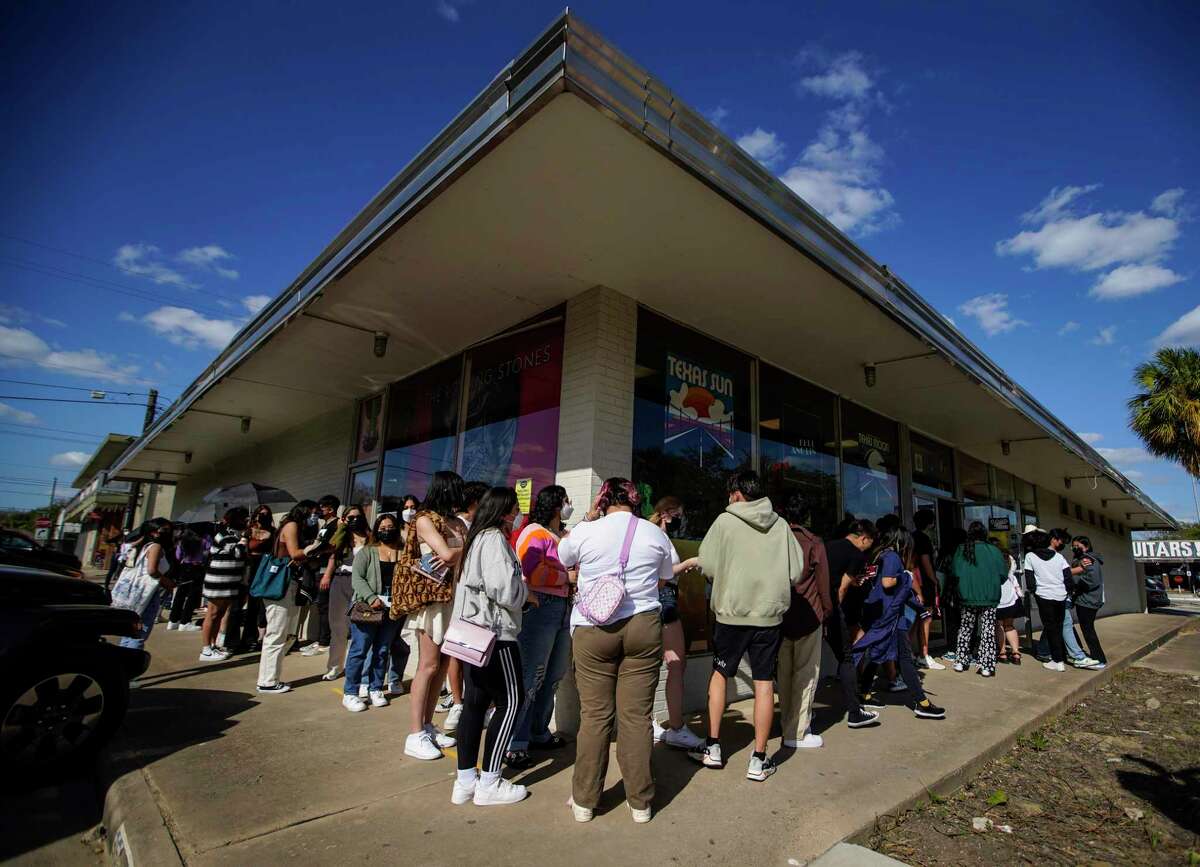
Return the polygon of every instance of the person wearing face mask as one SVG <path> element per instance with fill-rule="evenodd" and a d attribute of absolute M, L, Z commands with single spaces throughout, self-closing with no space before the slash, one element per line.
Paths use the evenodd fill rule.
<path fill-rule="evenodd" d="M 245 580 L 247 556 L 243 534 L 248 521 L 248 509 L 237 506 L 226 511 L 214 535 L 207 568 L 203 580 L 203 590 L 207 605 L 202 630 L 202 650 L 199 656 L 201 662 L 225 661 L 231 654 L 218 642 L 218 634 L 221 623 L 230 607 L 238 597 Z"/>
<path fill-rule="evenodd" d="M 322 583 L 328 583 L 329 589 L 330 644 L 328 669 L 322 679 L 331 682 L 342 675 L 350 631 L 349 612 L 353 599 L 351 577 L 354 557 L 369 542 L 370 532 L 362 506 L 349 506 L 343 516 L 341 524 L 335 532 L 332 544 L 334 549 L 326 565 Z"/>
<path fill-rule="evenodd" d="M 343 690 L 342 704 L 350 713 L 367 710 L 367 705 L 358 695 L 364 664 L 369 668 L 369 704 L 374 707 L 386 707 L 389 703 L 384 691 L 390 647 L 396 633 L 403 623 L 403 619 L 393 619 L 389 611 L 393 577 L 402 549 L 395 516 L 383 513 L 376 521 L 371 542 L 362 546 L 354 556 L 351 575 L 352 591 L 352 604 L 361 602 L 382 613 L 382 620 L 377 623 L 350 622 L 350 647 L 346 659 L 346 675 Z"/>
<path fill-rule="evenodd" d="M 412 523 L 421 507 L 421 502 L 416 496 L 409 494 L 404 497 L 401 518 L 406 526 Z"/>
<path fill-rule="evenodd" d="M 696 567 L 696 558 L 681 563 L 675 548 L 671 546 L 673 578 L 660 582 L 659 588 L 660 612 L 666 673 L 665 693 L 668 719 L 665 728 L 657 719 L 651 720 L 654 740 L 684 750 L 704 748 L 704 741 L 685 726 L 683 718 L 684 676 L 686 669 L 686 649 L 684 631 L 678 608 L 678 582 L 680 573 Z M 648 520 L 670 537 L 682 534 L 684 522 L 682 501 L 673 496 L 665 496 L 657 502 Z"/>
<path fill-rule="evenodd" d="M 157 620 L 165 592 L 175 589 L 175 582 L 170 576 L 172 566 L 167 554 L 174 546 L 173 526 L 168 519 L 156 518 L 144 523 L 137 534 L 137 539 L 129 555 L 130 564 L 125 567 L 112 590 L 112 606 L 138 611 L 142 621 L 142 628 L 138 636 L 122 638 L 119 643 L 123 648 L 142 649 Z"/>
<path fill-rule="evenodd" d="M 1103 557 L 1093 549 L 1088 536 L 1078 535 L 1072 541 L 1074 560 L 1071 571 L 1076 580 L 1073 590 L 1075 611 L 1088 649 L 1089 664 L 1082 666 L 1090 670 L 1102 670 L 1106 668 L 1106 657 L 1095 629 L 1095 619 L 1105 600 L 1102 569 Z"/>
<path fill-rule="evenodd" d="M 508 767 L 520 770 L 532 764 L 529 748 L 545 750 L 562 748 L 566 742 L 548 729 L 557 688 L 569 665 L 571 645 L 570 628 L 570 584 L 567 570 L 558 558 L 558 543 L 566 531 L 565 522 L 574 513 L 566 489 L 558 485 L 550 485 L 538 491 L 529 519 L 517 535 L 515 548 L 529 593 L 518 641 L 525 698 L 518 715 L 507 759 Z"/>
<path fill-rule="evenodd" d="M 463 708 L 463 671 L 461 661 L 451 656 L 447 665 L 446 683 L 450 692 L 435 706 L 435 712 L 447 712 L 442 728 L 447 732 L 455 732 L 460 721 Z M 491 486 L 479 481 L 469 481 L 462 485 L 462 501 L 455 514 L 464 527 L 469 531 L 480 502 Z M 407 661 L 408 652 L 406 644 L 404 657 Z"/>

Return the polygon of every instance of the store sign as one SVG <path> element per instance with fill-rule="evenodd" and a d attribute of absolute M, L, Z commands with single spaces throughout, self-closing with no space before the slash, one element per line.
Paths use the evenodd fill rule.
<path fill-rule="evenodd" d="M 989 517 L 989 531 L 1001 531 L 1006 532 L 1010 530 L 1010 519 L 1005 516 L 999 517 Z"/>
<path fill-rule="evenodd" d="M 677 443 L 682 446 L 699 447 L 700 459 L 711 442 L 719 447 L 730 459 L 734 459 L 733 449 L 735 440 L 733 411 L 734 401 L 733 380 L 730 376 L 668 353 L 666 363 L 667 412 L 664 435 L 664 444 Z"/>
<path fill-rule="evenodd" d="M 1132 544 L 1134 559 L 1140 561 L 1183 561 L 1200 560 L 1200 541 L 1194 540 L 1134 540 Z"/>

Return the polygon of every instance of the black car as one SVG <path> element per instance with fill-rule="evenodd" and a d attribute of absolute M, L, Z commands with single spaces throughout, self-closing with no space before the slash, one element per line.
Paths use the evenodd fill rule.
<path fill-rule="evenodd" d="M 82 567 L 80 559 L 71 554 L 48 548 L 30 539 L 21 533 L 5 529 L 0 529 L 0 564 L 29 567 L 47 570 L 60 574 L 78 578 L 82 576 Z"/>
<path fill-rule="evenodd" d="M 0 769 L 43 776 L 86 761 L 112 736 L 124 718 L 129 698 L 129 682 L 147 670 L 149 653 L 119 646 L 114 637 L 138 636 L 142 625 L 137 613 L 107 606 L 103 588 L 87 581 L 23 567 L 0 566 Z"/>
<path fill-rule="evenodd" d="M 1171 606 L 1170 599 L 1166 589 L 1161 579 L 1159 578 L 1147 576 L 1145 579 L 1145 586 L 1148 609 Z"/>

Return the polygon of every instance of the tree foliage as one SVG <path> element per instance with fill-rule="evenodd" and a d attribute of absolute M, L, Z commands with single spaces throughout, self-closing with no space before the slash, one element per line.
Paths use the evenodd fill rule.
<path fill-rule="evenodd" d="M 1139 390 L 1128 402 L 1131 429 L 1141 439 L 1149 453 L 1179 463 L 1191 476 L 1200 478 L 1200 352 L 1189 349 L 1165 348 L 1158 350 L 1153 359 L 1138 366 L 1134 374 L 1134 381 Z"/>

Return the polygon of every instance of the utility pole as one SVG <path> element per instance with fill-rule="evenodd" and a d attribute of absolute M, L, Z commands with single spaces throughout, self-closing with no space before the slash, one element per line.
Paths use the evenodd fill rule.
<path fill-rule="evenodd" d="M 53 542 L 55 529 L 54 512 L 54 506 L 57 484 L 57 477 L 54 477 L 52 483 L 52 489 L 49 500 L 50 524 L 48 531 L 46 544 L 49 546 Z"/>
<path fill-rule="evenodd" d="M 140 492 L 141 483 L 136 481 L 131 483 L 130 494 L 126 509 L 125 528 L 127 532 L 133 529 L 133 525 Z M 148 393 L 142 432 L 143 436 L 151 427 L 155 419 L 158 393 L 157 389 L 151 388 Z"/>

